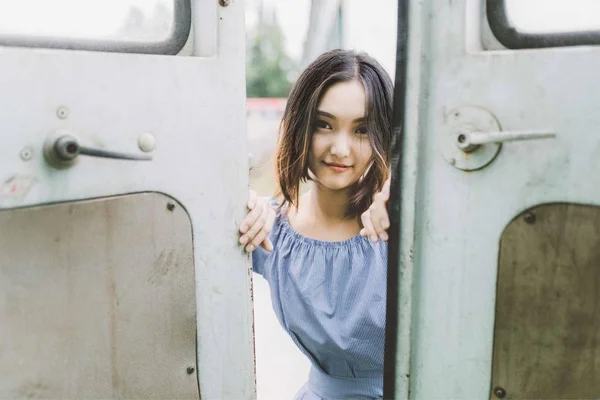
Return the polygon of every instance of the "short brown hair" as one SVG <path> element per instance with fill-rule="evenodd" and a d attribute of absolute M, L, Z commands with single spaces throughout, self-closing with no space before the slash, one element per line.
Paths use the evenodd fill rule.
<path fill-rule="evenodd" d="M 366 54 L 345 50 L 333 50 L 321 55 L 305 69 L 293 86 L 287 102 L 281 122 L 279 138 L 276 154 L 276 172 L 279 185 L 277 196 L 283 198 L 283 204 L 298 205 L 299 199 L 300 183 L 310 180 L 308 165 L 308 155 L 315 127 L 318 106 L 325 92 L 336 83 L 357 80 L 364 85 L 366 96 L 366 110 L 365 121 L 373 151 L 372 165 L 364 177 L 354 184 L 349 207 L 346 213 L 347 217 L 358 216 L 368 209 L 372 201 L 372 196 L 381 189 L 388 175 L 392 126 L 391 126 L 393 103 L 393 85 L 390 77 L 376 60 Z"/>

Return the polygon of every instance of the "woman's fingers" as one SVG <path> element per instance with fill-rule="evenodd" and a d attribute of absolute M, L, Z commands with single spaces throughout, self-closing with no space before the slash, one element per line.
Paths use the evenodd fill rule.
<path fill-rule="evenodd" d="M 276 216 L 275 212 L 270 206 L 268 201 L 258 196 L 255 191 L 250 191 L 247 205 L 249 212 L 242 222 L 239 230 L 241 234 L 239 243 L 245 246 L 246 251 L 251 252 L 260 246 L 269 251 L 273 251 L 273 245 L 268 236 L 271 231 L 275 221 Z"/>
<path fill-rule="evenodd" d="M 246 248 L 247 252 L 251 252 L 268 239 L 268 236 L 273 226 L 275 219 L 275 212 L 271 208 L 267 206 L 266 213 L 266 217 L 262 225 L 255 235 L 250 237 L 250 242 Z M 267 249 L 267 244 L 265 244 L 264 248 L 268 250 L 272 250 L 272 243 L 271 245 L 271 249 Z"/>
<path fill-rule="evenodd" d="M 251 251 L 255 249 L 257 245 L 252 243 L 254 239 L 265 225 L 267 221 L 268 216 L 269 206 L 264 202 L 258 202 L 250 214 L 256 212 L 257 217 L 251 225 L 249 224 L 250 228 L 248 230 L 240 239 L 240 243 L 246 245 L 246 250 Z"/>
<path fill-rule="evenodd" d="M 377 234 L 382 240 L 387 241 L 388 239 L 387 230 L 390 225 L 387 209 L 384 202 L 375 202 L 370 210 L 370 217 L 373 225 Z"/>
<path fill-rule="evenodd" d="M 256 192 L 252 191 L 249 191 L 249 197 L 248 201 L 247 206 L 250 211 L 244 219 L 241 224 L 239 230 L 241 234 L 245 234 L 255 222 L 260 214 L 261 210 L 256 210 L 256 205 L 258 198 Z"/>
<path fill-rule="evenodd" d="M 389 240 L 388 239 L 387 230 L 389 227 L 389 221 L 387 217 L 387 212 L 379 207 L 375 207 L 369 210 L 368 216 L 372 227 L 372 231 L 370 231 L 370 235 L 375 235 L 385 241 Z"/>
<path fill-rule="evenodd" d="M 385 182 L 382 189 L 381 193 L 383 194 L 383 198 L 386 203 L 388 199 L 389 200 L 390 195 L 391 179 L 391 175 Z"/>
<path fill-rule="evenodd" d="M 265 211 L 266 206 L 267 206 L 265 202 L 257 200 L 253 208 L 248 214 L 243 221 L 240 227 L 240 232 L 242 235 L 240 238 L 240 244 L 246 244 L 254 235 L 255 234 L 249 235 L 250 229 L 254 227 L 257 222 L 261 217 Z M 245 240 L 245 242 L 242 241 Z"/>
<path fill-rule="evenodd" d="M 370 210 L 365 211 L 361 216 L 361 220 L 363 225 L 363 229 L 361 231 L 361 235 L 366 236 L 368 236 L 371 240 L 374 243 L 378 241 L 378 236 L 372 221 L 370 214 Z"/>
<path fill-rule="evenodd" d="M 262 247 L 266 250 L 270 252 L 271 251 L 273 251 L 273 245 L 270 239 L 268 237 L 261 243 L 261 247 Z"/>
<path fill-rule="evenodd" d="M 372 241 L 376 242 L 377 237 L 386 242 L 389 238 L 387 233 L 390 223 L 386 205 L 390 192 L 390 179 L 387 179 L 384 185 L 381 192 L 376 193 L 373 197 L 373 202 L 369 208 L 361 217 L 363 224 L 363 230 L 361 230 L 361 235 L 370 237 Z"/>
<path fill-rule="evenodd" d="M 255 191 L 251 190 L 249 192 L 249 197 L 248 201 L 247 206 L 249 210 L 253 210 L 256 204 L 257 198 L 257 194 Z"/>

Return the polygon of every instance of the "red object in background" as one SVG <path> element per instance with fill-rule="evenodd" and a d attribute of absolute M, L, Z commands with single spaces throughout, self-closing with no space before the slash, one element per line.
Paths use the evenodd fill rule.
<path fill-rule="evenodd" d="M 253 115 L 257 115 L 261 117 L 268 118 L 281 118 L 284 110 L 287 99 L 285 98 L 248 98 L 246 103 L 248 116 Z"/>

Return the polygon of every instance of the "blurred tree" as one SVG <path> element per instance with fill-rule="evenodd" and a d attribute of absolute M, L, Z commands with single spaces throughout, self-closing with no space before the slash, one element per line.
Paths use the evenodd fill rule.
<path fill-rule="evenodd" d="M 287 97 L 291 88 L 291 76 L 295 71 L 295 65 L 285 51 L 283 33 L 277 22 L 274 11 L 268 19 L 261 4 L 258 23 L 248 34 L 247 63 L 246 69 L 247 73 L 247 97 Z"/>

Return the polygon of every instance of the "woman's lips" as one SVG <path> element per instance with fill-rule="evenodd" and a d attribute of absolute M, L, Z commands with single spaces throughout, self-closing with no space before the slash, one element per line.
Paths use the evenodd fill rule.
<path fill-rule="evenodd" d="M 325 165 L 335 172 L 344 172 L 350 169 L 352 167 L 347 165 L 335 163 L 329 163 L 325 162 Z"/>

